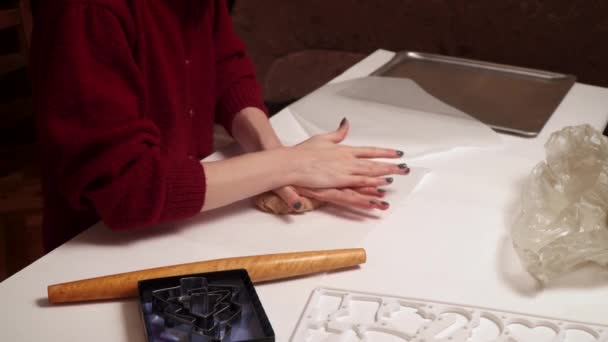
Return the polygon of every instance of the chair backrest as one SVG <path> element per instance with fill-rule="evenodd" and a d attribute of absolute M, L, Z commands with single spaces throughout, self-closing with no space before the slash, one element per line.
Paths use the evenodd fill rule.
<path fill-rule="evenodd" d="M 19 0 L 16 8 L 13 8 L 0 10 L 0 30 L 16 27 L 19 37 L 19 53 L 17 54 L 6 55 L 0 58 L 0 71 L 8 71 L 14 68 L 18 68 L 26 65 L 29 57 L 33 24 L 30 0 Z"/>
<path fill-rule="evenodd" d="M 19 10 L 21 18 L 22 44 L 22 51 L 25 51 L 25 57 L 29 59 L 29 49 L 31 45 L 31 41 L 33 25 L 32 12 L 30 0 L 19 0 Z"/>

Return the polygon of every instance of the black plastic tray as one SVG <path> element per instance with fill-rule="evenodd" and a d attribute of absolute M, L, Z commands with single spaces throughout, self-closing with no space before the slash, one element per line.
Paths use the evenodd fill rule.
<path fill-rule="evenodd" d="M 268 342 L 275 342 L 274 332 L 246 270 L 224 271 L 162 278 L 140 281 L 138 285 L 140 298 L 141 317 L 144 325 L 147 341 L 154 342 Z M 240 314 L 231 321 L 222 321 L 221 316 L 205 318 L 205 322 L 209 321 L 207 327 L 217 324 L 217 331 L 223 332 L 212 337 L 201 331 L 200 326 L 208 323 L 201 324 L 201 316 L 193 316 L 187 306 L 191 305 L 188 296 L 180 296 L 182 279 L 190 278 L 190 282 L 200 282 L 199 278 L 204 278 L 206 288 L 215 291 L 230 288 L 235 289 L 229 300 L 225 298 L 220 302 L 234 312 L 238 312 L 232 308 L 240 308 Z M 179 315 L 171 314 L 166 312 L 173 312 L 174 304 L 183 306 L 179 310 Z M 196 324 L 189 322 L 189 318 L 197 318 Z M 171 303 L 171 309 L 167 309 L 166 303 Z M 165 295 L 171 300 L 164 302 Z M 185 284 L 183 289 L 189 288 Z M 195 294 L 204 293 L 194 291 Z"/>

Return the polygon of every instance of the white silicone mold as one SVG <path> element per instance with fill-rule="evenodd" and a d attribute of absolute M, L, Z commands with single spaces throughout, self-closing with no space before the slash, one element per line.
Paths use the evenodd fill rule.
<path fill-rule="evenodd" d="M 475 342 L 608 342 L 608 326 L 594 325 L 472 307 L 389 296 L 333 289 L 317 288 L 312 294 L 291 339 L 292 342 Z"/>

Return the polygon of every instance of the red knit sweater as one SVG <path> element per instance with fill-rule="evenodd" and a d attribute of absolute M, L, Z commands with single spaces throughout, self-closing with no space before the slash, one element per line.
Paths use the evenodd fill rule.
<path fill-rule="evenodd" d="M 214 121 L 230 130 L 233 117 L 241 109 L 252 106 L 264 109 L 260 90 L 251 61 L 245 56 L 243 43 L 235 36 L 224 0 L 51 0 L 40 3 L 33 40 L 32 73 L 43 168 L 44 220 L 44 237 L 47 250 L 53 249 L 101 219 L 111 229 L 124 230 L 185 218 L 198 213 L 204 204 L 206 185 L 204 171 L 198 160 L 211 153 Z"/>

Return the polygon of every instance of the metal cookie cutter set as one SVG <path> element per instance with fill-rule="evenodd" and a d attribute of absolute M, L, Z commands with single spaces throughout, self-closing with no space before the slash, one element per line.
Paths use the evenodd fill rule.
<path fill-rule="evenodd" d="M 220 342 L 243 341 L 269 342 L 274 341 L 274 334 L 246 271 L 236 270 L 148 280 L 139 283 L 139 287 L 143 321 L 146 329 L 146 334 L 149 342 Z"/>
<path fill-rule="evenodd" d="M 291 342 L 482 342 L 608 342 L 608 326 L 580 323 L 466 306 L 381 295 L 320 288 L 314 290 L 291 338 Z"/>

